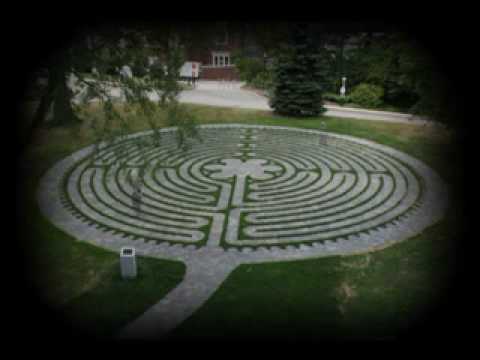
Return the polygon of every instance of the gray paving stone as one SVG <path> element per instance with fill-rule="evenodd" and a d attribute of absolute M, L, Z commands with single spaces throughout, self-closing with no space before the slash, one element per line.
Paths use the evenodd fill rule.
<path fill-rule="evenodd" d="M 134 207 L 131 200 L 134 189 L 127 179 L 128 173 L 139 166 L 140 157 L 132 141 L 150 133 L 144 132 L 130 136 L 123 145 L 127 166 L 114 163 L 115 149 L 103 144 L 98 158 L 106 161 L 89 162 L 93 147 L 87 147 L 62 160 L 45 174 L 38 190 L 38 199 L 41 211 L 56 226 L 77 238 L 116 251 L 122 246 L 134 246 L 141 255 L 184 261 L 188 271 L 183 282 L 124 332 L 130 336 L 149 336 L 154 329 L 157 335 L 165 333 L 182 321 L 200 306 L 238 264 L 313 258 L 364 251 L 407 239 L 439 220 L 444 215 L 448 201 L 448 189 L 440 177 L 422 162 L 394 149 L 362 139 L 319 131 L 279 127 L 227 124 L 200 126 L 203 142 L 192 142 L 190 150 L 183 152 L 175 148 L 175 128 L 162 129 L 163 147 L 150 149 L 148 155 L 150 165 L 141 180 L 142 195 L 139 209 Z M 328 146 L 318 145 L 319 135 L 328 140 Z M 62 178 L 70 171 L 66 184 L 62 186 Z"/>

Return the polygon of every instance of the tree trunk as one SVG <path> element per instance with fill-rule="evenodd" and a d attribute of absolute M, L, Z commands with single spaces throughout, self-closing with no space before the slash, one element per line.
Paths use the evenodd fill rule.
<path fill-rule="evenodd" d="M 52 78 L 52 74 L 49 70 L 48 76 L 48 80 L 47 87 L 45 93 L 41 97 L 40 102 L 37 108 L 33 117 L 32 122 L 24 141 L 21 145 L 22 152 L 32 141 L 36 131 L 44 122 L 47 114 L 52 104 L 54 99 L 55 85 L 54 79 Z"/>
<path fill-rule="evenodd" d="M 67 73 L 65 67 L 63 67 L 57 70 L 57 85 L 55 89 L 55 93 L 53 113 L 52 125 L 58 126 L 74 124 L 80 122 L 80 120 L 76 115 L 74 111 L 71 103 L 73 96 L 72 90 L 68 87 L 67 82 Z"/>
<path fill-rule="evenodd" d="M 37 130 L 44 124 L 50 109 L 53 103 L 53 114 L 52 125 L 65 125 L 77 123 L 81 121 L 76 115 L 72 106 L 71 102 L 73 94 L 66 82 L 67 78 L 67 68 L 64 60 L 59 63 L 52 64 L 48 72 L 48 82 L 46 90 L 42 97 L 33 117 L 31 125 L 25 138 L 21 146 L 21 152 L 31 143 Z"/>
<path fill-rule="evenodd" d="M 71 102 L 73 95 L 71 91 L 63 80 L 58 86 L 56 90 L 55 95 L 53 114 L 52 124 L 61 126 L 62 125 L 67 125 L 81 122 L 80 120 L 76 115 L 73 109 Z"/>

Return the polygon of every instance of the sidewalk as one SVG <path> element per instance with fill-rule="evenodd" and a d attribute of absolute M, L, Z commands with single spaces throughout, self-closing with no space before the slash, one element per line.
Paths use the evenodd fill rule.
<path fill-rule="evenodd" d="M 203 80 L 197 82 L 195 88 L 190 90 L 185 90 L 180 93 L 178 98 L 180 102 L 213 106 L 250 109 L 268 111 L 272 111 L 265 96 L 261 95 L 254 91 L 241 88 L 244 82 L 214 81 Z M 325 105 L 326 110 L 325 115 L 334 117 L 391 122 L 424 125 L 434 123 L 411 114 L 402 113 L 351 108 L 332 105 Z M 112 86 L 108 90 L 111 96 L 122 99 L 122 95 L 120 89 Z M 159 97 L 155 92 L 151 92 L 148 97 L 153 101 L 158 101 Z"/>
<path fill-rule="evenodd" d="M 195 89 L 182 91 L 179 97 L 179 101 L 186 103 L 201 104 L 215 106 L 241 108 L 271 111 L 267 98 L 253 91 L 242 89 L 244 83 L 238 82 L 204 81 L 198 81 Z M 337 117 L 370 120 L 405 123 L 424 125 L 430 122 L 429 121 L 410 114 L 343 107 L 331 105 L 324 105 L 327 109 L 325 115 Z"/>

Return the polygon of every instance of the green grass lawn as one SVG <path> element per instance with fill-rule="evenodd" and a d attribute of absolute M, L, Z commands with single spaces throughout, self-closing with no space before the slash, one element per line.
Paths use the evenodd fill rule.
<path fill-rule="evenodd" d="M 444 220 L 412 239 L 378 252 L 354 256 L 254 265 L 243 265 L 237 268 L 203 307 L 171 334 L 173 339 L 226 336 L 234 338 L 250 336 L 301 338 L 331 336 L 388 338 L 409 327 L 419 315 L 435 303 L 448 282 L 454 257 L 452 240 L 458 231 L 460 204 L 452 200 L 448 215 Z M 119 274 L 118 254 L 76 240 L 54 227 L 41 215 L 35 200 L 35 192 L 42 174 L 60 159 L 92 142 L 91 121 L 100 121 L 102 115 L 95 104 L 81 111 L 85 123 L 69 128 L 41 129 L 19 164 L 25 173 L 19 177 L 21 215 L 29 220 L 29 226 L 20 228 L 27 245 L 35 283 L 49 303 L 86 328 L 95 329 L 95 335 L 109 335 L 143 312 L 182 280 L 185 269 L 183 263 L 139 257 L 139 278 L 134 281 L 121 281 Z M 361 137 L 396 148 L 422 160 L 435 169 L 448 183 L 457 184 L 460 174 L 460 163 L 449 133 L 445 130 L 415 125 L 333 118 L 299 119 L 274 116 L 270 112 L 187 105 L 200 123 L 238 123 L 320 128 L 321 122 L 325 122 L 327 131 Z M 132 131 L 148 129 L 148 122 L 140 117 L 131 116 Z M 160 123 L 165 115 L 159 112 Z"/>

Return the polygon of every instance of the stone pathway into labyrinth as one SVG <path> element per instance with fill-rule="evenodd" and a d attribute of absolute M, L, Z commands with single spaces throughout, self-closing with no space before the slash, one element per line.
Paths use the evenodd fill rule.
<path fill-rule="evenodd" d="M 159 336 L 171 330 L 203 304 L 234 268 L 243 263 L 257 263 L 321 257 L 342 254 L 351 254 L 383 247 L 416 235 L 443 216 L 447 203 L 447 187 L 435 172 L 418 160 L 391 148 L 356 138 L 317 131 L 283 127 L 235 125 L 205 125 L 200 128 L 201 141 L 192 141 L 189 150 L 177 149 L 174 127 L 162 131 L 162 146 L 148 150 L 148 165 L 142 179 L 142 193 L 140 209 L 132 201 L 133 187 L 127 179 L 130 173 L 140 167 L 140 156 L 133 140 L 143 136 L 148 136 L 150 132 L 136 134 L 117 144 L 106 147 L 92 160 L 93 147 L 82 149 L 56 164 L 42 179 L 38 197 L 41 210 L 55 225 L 77 238 L 117 251 L 123 246 L 134 246 L 138 254 L 182 261 L 188 266 L 183 282 L 163 299 L 122 331 L 121 336 Z M 116 161 L 116 149 L 124 149 L 122 162 Z"/>

